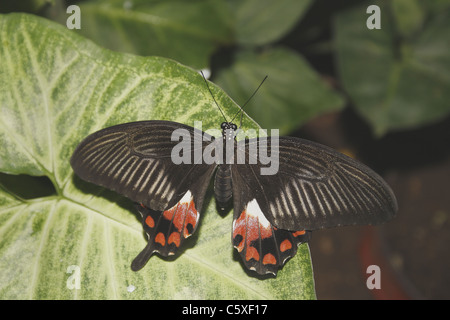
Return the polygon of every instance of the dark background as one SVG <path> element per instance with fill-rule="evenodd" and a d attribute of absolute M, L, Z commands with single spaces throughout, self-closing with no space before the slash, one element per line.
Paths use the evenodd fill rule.
<path fill-rule="evenodd" d="M 341 150 L 351 150 L 357 148 L 365 160 L 380 171 L 393 189 L 399 203 L 399 210 L 396 218 L 385 225 L 374 227 L 345 227 L 315 232 L 310 243 L 317 295 L 318 299 L 449 299 L 450 269 L 450 258 L 448 247 L 450 240 L 450 222 L 448 217 L 450 210 L 450 158 L 448 153 L 450 140 L 450 119 L 446 118 L 438 123 L 415 130 L 390 134 L 379 140 L 372 139 L 367 128 L 349 108 L 341 112 L 322 116 L 307 124 L 299 133 Z M 380 265 L 381 271 L 381 290 L 368 290 L 366 286 L 366 267 L 372 264 Z M 394 160 L 377 160 L 375 154 L 382 154 Z"/>
<path fill-rule="evenodd" d="M 396 218 L 385 225 L 374 227 L 347 227 L 314 232 L 310 245 L 318 299 L 450 299 L 450 253 L 448 247 L 450 240 L 450 117 L 444 117 L 433 123 L 412 129 L 391 132 L 380 138 L 376 138 L 372 135 L 370 126 L 355 112 L 352 104 L 348 103 L 343 111 L 323 115 L 311 121 L 300 129 L 296 134 L 330 146 L 338 150 L 352 154 L 358 154 L 359 159 L 380 173 L 392 188 L 398 200 L 399 210 Z M 320 17 L 325 26 L 328 18 L 327 12 L 331 15 L 336 11 L 353 5 L 356 1 L 316 1 L 298 28 L 307 28 L 307 25 L 321 23 L 313 17 Z M 330 55 L 305 55 L 316 69 L 337 79 L 336 60 Z M 372 264 L 380 265 L 381 271 L 381 290 L 368 290 L 366 286 L 366 267 Z M 323 37 L 332 37 L 332 27 L 324 27 Z"/>

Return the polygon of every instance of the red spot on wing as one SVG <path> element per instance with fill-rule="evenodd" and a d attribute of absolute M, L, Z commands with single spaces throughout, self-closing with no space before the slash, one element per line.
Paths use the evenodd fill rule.
<path fill-rule="evenodd" d="M 169 237 L 168 242 L 168 244 L 174 243 L 177 248 L 180 246 L 180 234 L 176 232 L 172 232 Z"/>
<path fill-rule="evenodd" d="M 158 243 L 162 246 L 165 246 L 165 237 L 163 233 L 161 232 L 159 232 L 156 236 L 154 240 L 156 242 L 154 243 Z"/>
<path fill-rule="evenodd" d="M 297 231 L 292 233 L 293 236 L 295 237 L 300 236 L 305 234 L 307 232 L 304 230 L 300 230 L 302 231 Z"/>
<path fill-rule="evenodd" d="M 277 264 L 277 260 L 276 260 L 275 256 L 270 253 L 266 253 L 268 254 L 264 255 L 263 262 L 264 265 L 266 265 L 270 264 L 275 265 Z"/>
<path fill-rule="evenodd" d="M 147 216 L 145 220 L 146 225 L 150 227 L 151 228 L 153 228 L 155 225 L 154 219 L 150 216 Z"/>
<path fill-rule="evenodd" d="M 163 212 L 163 217 L 167 220 L 171 221 L 173 217 L 174 213 L 177 209 L 178 208 L 178 204 L 173 207 Z"/>
<path fill-rule="evenodd" d="M 259 254 L 257 249 L 253 247 L 249 246 L 246 250 L 246 260 L 248 261 L 253 258 L 254 260 L 259 261 Z"/>
<path fill-rule="evenodd" d="M 292 242 L 287 239 L 285 239 L 280 245 L 280 251 L 283 252 L 284 252 L 292 248 Z"/>

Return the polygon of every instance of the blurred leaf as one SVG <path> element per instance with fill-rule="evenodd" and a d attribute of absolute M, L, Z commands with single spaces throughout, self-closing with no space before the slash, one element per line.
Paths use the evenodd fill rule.
<path fill-rule="evenodd" d="M 237 42 L 244 45 L 263 45 L 277 40 L 283 36 L 294 26 L 309 7 L 311 0 L 280 0 L 276 1 L 270 0 L 229 0 L 232 14 L 235 19 L 235 34 Z"/>
<path fill-rule="evenodd" d="M 156 1 L 140 0 L 100 0 L 83 2 L 79 4 L 81 11 L 81 34 L 91 39 L 98 44 L 115 51 L 132 53 L 145 56 L 153 55 L 171 58 L 189 66 L 197 68 L 202 68 L 208 65 L 209 57 L 219 44 L 230 43 L 231 35 L 230 19 L 227 15 L 228 11 L 223 1 L 209 0 L 192 0 L 188 1 L 176 0 L 160 0 Z M 69 15 L 64 12 L 57 20 L 64 24 Z"/>
<path fill-rule="evenodd" d="M 222 118 L 200 75 L 193 70 L 168 59 L 152 57 L 144 58 L 105 50 L 59 25 L 37 17 L 22 14 L 0 15 L 0 148 L 0 171 L 17 174 L 44 175 L 54 184 L 55 193 L 26 200 L 17 196 L 0 184 L 0 299 L 301 299 L 315 298 L 313 278 L 308 246 L 300 245 L 298 253 L 279 273 L 277 278 L 260 280 L 246 273 L 233 251 L 230 239 L 232 214 L 222 217 L 217 214 L 211 194 L 207 198 L 198 232 L 187 241 L 185 250 L 175 260 L 152 257 L 147 266 L 139 272 L 132 272 L 129 264 L 146 244 L 141 225 L 132 210 L 131 201 L 105 189 L 84 182 L 74 176 L 69 164 L 70 157 L 76 145 L 88 134 L 113 124 L 146 119 L 168 119 L 192 125 L 194 120 L 203 120 L 203 129 L 218 127 Z M 234 114 L 238 108 L 217 86 L 211 85 L 212 92 L 228 117 Z M 72 274 L 66 270 L 73 265 L 80 267 L 81 289 L 68 289 L 67 282 Z M 258 128 L 257 124 L 245 117 L 245 127 Z M 131 293 L 127 289 L 131 284 L 136 288 Z"/>
<path fill-rule="evenodd" d="M 444 10 L 441 6 L 439 11 L 418 12 L 416 7 L 392 0 L 381 2 L 381 30 L 369 30 L 366 26 L 366 19 L 370 16 L 365 13 L 368 3 L 338 14 L 335 21 L 335 39 L 339 71 L 343 86 L 352 99 L 358 112 L 369 121 L 375 133 L 380 136 L 390 130 L 413 128 L 435 121 L 447 115 L 450 110 L 450 54 L 450 6 Z M 407 12 L 414 11 L 418 16 L 427 16 L 420 28 L 407 18 L 401 18 L 400 4 L 409 8 Z M 409 27 L 418 28 L 416 32 L 407 32 Z"/>
<path fill-rule="evenodd" d="M 448 10 L 448 8 L 450 4 L 450 0 L 435 0 L 433 1 L 424 1 L 420 2 L 420 4 L 424 9 L 427 12 L 431 14 L 438 13 L 442 10 Z"/>
<path fill-rule="evenodd" d="M 315 116 L 333 110 L 337 110 L 343 106 L 343 99 L 327 85 L 302 57 L 293 51 L 283 48 L 275 48 L 258 54 L 250 51 L 240 52 L 235 58 L 234 64 L 229 68 L 220 71 L 214 80 L 236 101 L 242 105 L 252 94 L 267 74 L 268 78 L 257 93 L 244 109 L 257 122 L 265 129 L 276 128 L 280 130 L 280 134 L 287 134 Z"/>
<path fill-rule="evenodd" d="M 7 13 L 19 11 L 21 12 L 36 13 L 40 11 L 44 7 L 48 4 L 54 4 L 54 0 L 23 0 L 19 1 L 5 0 L 0 0 L 0 13 Z"/>
<path fill-rule="evenodd" d="M 398 34 L 405 37 L 409 37 L 415 35 L 423 25 L 425 17 L 425 12 L 421 6 L 419 0 L 394 0 L 391 5 L 393 16 L 395 23 L 395 29 Z"/>

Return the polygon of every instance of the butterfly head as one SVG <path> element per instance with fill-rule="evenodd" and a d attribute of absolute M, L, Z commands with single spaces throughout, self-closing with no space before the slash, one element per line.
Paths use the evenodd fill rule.
<path fill-rule="evenodd" d="M 222 134 L 223 138 L 228 140 L 233 139 L 234 139 L 235 135 L 235 131 L 238 129 L 237 125 L 231 122 L 224 122 L 221 124 Z"/>

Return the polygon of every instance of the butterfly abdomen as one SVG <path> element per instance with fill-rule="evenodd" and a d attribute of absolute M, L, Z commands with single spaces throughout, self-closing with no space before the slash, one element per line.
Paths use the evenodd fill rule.
<path fill-rule="evenodd" d="M 214 185 L 214 190 L 216 199 L 219 207 L 223 209 L 228 201 L 232 196 L 232 189 L 231 170 L 231 166 L 222 164 L 218 166 L 215 178 Z"/>

